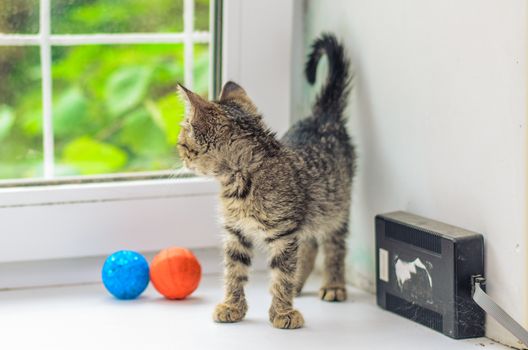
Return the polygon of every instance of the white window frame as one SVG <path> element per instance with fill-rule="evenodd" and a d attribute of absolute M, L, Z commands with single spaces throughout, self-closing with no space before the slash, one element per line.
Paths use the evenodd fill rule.
<path fill-rule="evenodd" d="M 181 178 L 148 179 L 117 181 L 111 176 L 99 182 L 78 183 L 74 181 L 50 182 L 44 186 L 25 182 L 13 187 L 0 183 L 0 263 L 104 255 L 119 249 L 132 249 L 145 252 L 154 251 L 172 245 L 201 248 L 218 246 L 221 236 L 216 207 L 218 187 L 214 180 L 199 177 Z M 268 124 L 281 135 L 286 130 L 291 121 L 291 80 L 294 4 L 296 0 L 225 0 L 223 4 L 223 81 L 234 80 L 243 85 L 261 109 Z M 0 35 L 0 44 L 21 45 L 42 43 L 43 61 L 50 58 L 50 45 L 69 45 L 87 43 L 121 43 L 184 42 L 187 48 L 185 52 L 186 62 L 192 68 L 192 50 L 192 43 L 212 41 L 207 34 L 193 32 L 192 21 L 186 21 L 185 32 L 193 35 L 171 34 L 136 34 L 50 35 L 49 18 L 43 19 L 44 13 L 49 13 L 49 0 L 41 0 L 41 33 L 37 35 Z M 43 84 L 49 86 L 45 95 L 45 130 L 51 137 L 51 72 L 43 72 Z M 192 18 L 193 0 L 185 0 L 185 16 Z M 190 87 L 193 81 L 185 81 Z"/>

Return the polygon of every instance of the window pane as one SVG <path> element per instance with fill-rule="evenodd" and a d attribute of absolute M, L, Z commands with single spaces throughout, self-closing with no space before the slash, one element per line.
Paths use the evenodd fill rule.
<path fill-rule="evenodd" d="M 0 33 L 36 34 L 39 30 L 39 0 L 0 0 Z"/>
<path fill-rule="evenodd" d="M 0 179 L 27 178 L 41 176 L 42 172 L 42 120 L 40 68 L 39 48 L 35 47 L 0 47 L 0 175 Z"/>
<path fill-rule="evenodd" d="M 183 0 L 64 0 L 52 0 L 52 32 L 58 34 L 106 33 L 147 32 L 181 32 L 183 28 Z"/>
<path fill-rule="evenodd" d="M 183 45 L 126 45 L 53 47 L 53 79 L 54 97 L 53 112 L 56 149 L 56 171 L 57 175 L 84 175 L 123 172 L 170 169 L 178 166 L 179 162 L 175 148 L 183 115 L 183 105 L 176 93 L 176 82 L 183 82 Z"/>
<path fill-rule="evenodd" d="M 209 31 L 209 8 L 210 0 L 195 0 L 195 30 L 200 31 Z"/>
<path fill-rule="evenodd" d="M 193 73 L 194 83 L 193 88 L 195 92 L 206 98 L 209 98 L 210 72 L 210 59 L 209 44 L 196 44 L 194 47 L 194 66 Z"/>

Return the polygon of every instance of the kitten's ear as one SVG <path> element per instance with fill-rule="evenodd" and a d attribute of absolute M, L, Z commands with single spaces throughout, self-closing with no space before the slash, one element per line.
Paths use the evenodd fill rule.
<path fill-rule="evenodd" d="M 239 85 L 231 81 L 227 81 L 222 89 L 220 96 L 220 101 L 232 100 L 236 102 L 245 107 L 248 112 L 255 113 L 257 112 L 257 108 L 253 102 L 249 97 L 244 89 Z"/>
<path fill-rule="evenodd" d="M 239 85 L 234 82 L 230 81 L 229 81 L 224 84 L 224 85 L 220 94 L 220 99 L 221 101 L 230 99 L 234 99 L 247 98 L 247 94 L 243 88 Z"/>
<path fill-rule="evenodd" d="M 191 110 L 199 111 L 203 111 L 205 107 L 207 107 L 210 103 L 202 97 L 186 88 L 182 85 L 178 83 L 177 87 L 180 97 L 184 100 L 186 108 L 186 115 L 188 115 Z M 195 115 L 196 113 L 191 114 Z"/>

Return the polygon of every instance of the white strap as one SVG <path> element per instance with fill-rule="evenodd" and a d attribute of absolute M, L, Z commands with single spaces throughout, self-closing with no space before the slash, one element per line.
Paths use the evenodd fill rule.
<path fill-rule="evenodd" d="M 528 347 L 528 331 L 524 328 L 510 316 L 499 306 L 482 290 L 481 285 L 485 284 L 485 279 L 481 277 L 474 278 L 473 299 L 480 307 L 490 315 L 499 323 L 508 330 Z"/>

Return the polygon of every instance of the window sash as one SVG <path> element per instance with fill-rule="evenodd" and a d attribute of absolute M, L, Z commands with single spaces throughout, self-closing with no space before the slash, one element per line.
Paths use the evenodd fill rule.
<path fill-rule="evenodd" d="M 0 190 L 0 263 L 9 262 L 105 255 L 120 249 L 130 249 L 140 251 L 153 251 L 170 246 L 183 246 L 195 248 L 216 246 L 219 242 L 216 208 L 217 184 L 212 180 L 194 177 L 185 179 L 143 180 L 118 183 L 99 183 L 76 185 L 41 186 L 36 188 L 13 188 Z"/>

